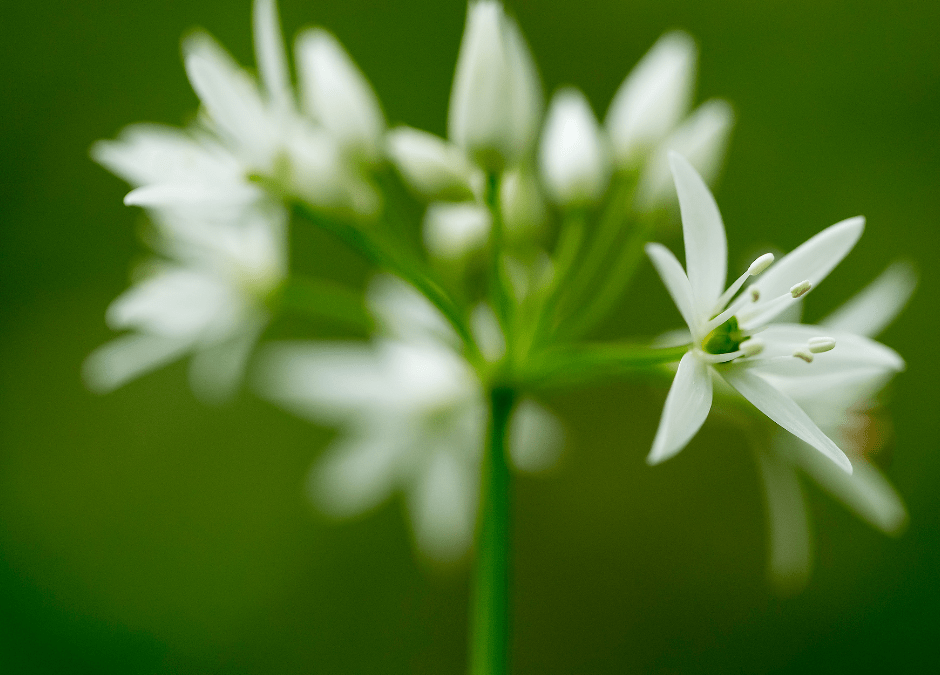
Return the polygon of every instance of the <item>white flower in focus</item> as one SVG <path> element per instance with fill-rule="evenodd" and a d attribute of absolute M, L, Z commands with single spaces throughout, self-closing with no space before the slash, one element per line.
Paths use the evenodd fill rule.
<path fill-rule="evenodd" d="M 755 443 L 765 489 L 769 530 L 769 574 L 778 585 L 789 592 L 801 589 L 808 579 L 812 566 L 812 553 L 807 508 L 799 478 L 802 472 L 870 525 L 887 534 L 898 534 L 907 524 L 907 512 L 902 500 L 887 478 L 870 459 L 886 440 L 886 433 L 878 422 L 876 397 L 893 374 L 874 368 L 866 371 L 835 374 L 821 382 L 812 390 L 795 390 L 790 393 L 818 425 L 843 448 L 852 459 L 854 472 L 850 475 L 836 469 L 805 444 L 786 434 L 776 434 L 771 444 Z M 916 275 L 904 264 L 896 263 L 859 294 L 819 324 L 825 328 L 874 337 L 890 323 L 903 308 L 916 286 Z M 775 384 L 785 389 L 793 383 L 782 380 Z"/>
<path fill-rule="evenodd" d="M 535 139 L 542 110 L 542 94 L 540 82 L 532 57 L 515 21 L 507 16 L 500 2 L 493 0 L 478 0 L 469 4 L 466 25 L 459 52 L 449 107 L 448 136 L 487 170 L 494 171 L 514 163 L 529 151 Z"/>
<path fill-rule="evenodd" d="M 686 258 L 686 271 L 671 252 L 660 244 L 649 244 L 645 249 L 690 330 L 691 348 L 681 360 L 667 399 L 648 461 L 655 464 L 677 454 L 703 425 L 712 404 L 713 377 L 721 378 L 768 417 L 795 436 L 814 447 L 847 472 L 853 470 L 849 459 L 785 390 L 811 391 L 829 377 L 873 369 L 888 372 L 903 369 L 903 361 L 890 349 L 861 336 L 837 330 L 797 324 L 772 324 L 773 320 L 819 283 L 853 247 L 864 229 L 863 218 L 853 218 L 827 228 L 775 263 L 770 253 L 758 258 L 741 277 L 725 289 L 727 250 L 725 233 L 718 207 L 703 180 L 683 157 L 673 153 L 670 158 L 681 210 Z M 735 297 L 749 277 L 760 274 L 761 278 Z"/>
<path fill-rule="evenodd" d="M 539 167 L 549 194 L 558 203 L 566 206 L 593 202 L 602 196 L 609 180 L 610 164 L 605 138 L 586 98 L 578 89 L 564 87 L 553 96 L 546 117 L 539 155 Z"/>
<path fill-rule="evenodd" d="M 237 389 L 254 344 L 269 320 L 264 302 L 286 274 L 285 212 L 277 206 L 255 208 L 236 223 L 165 219 L 157 224 L 156 247 L 164 257 L 151 263 L 148 273 L 109 306 L 106 319 L 111 329 L 132 331 L 92 352 L 84 365 L 86 384 L 95 391 L 106 392 L 191 352 L 190 379 L 194 391 L 205 400 L 222 401 Z"/>
<path fill-rule="evenodd" d="M 331 344 L 285 344 L 269 347 L 262 361 L 260 387 L 264 396 L 313 421 L 341 426 L 341 433 L 311 470 L 309 484 L 311 498 L 326 512 L 337 517 L 356 516 L 387 500 L 394 492 L 404 492 L 417 546 L 430 559 L 446 562 L 462 557 L 472 543 L 475 526 L 480 464 L 486 436 L 487 408 L 484 388 L 474 369 L 458 351 L 459 340 L 441 315 L 417 292 L 395 279 L 381 278 L 370 288 L 369 303 L 384 335 L 369 345 Z M 519 469 L 534 470 L 545 468 L 555 460 L 561 445 L 561 428 L 552 416 L 533 401 L 522 401 L 516 411 L 510 426 L 510 455 Z"/>

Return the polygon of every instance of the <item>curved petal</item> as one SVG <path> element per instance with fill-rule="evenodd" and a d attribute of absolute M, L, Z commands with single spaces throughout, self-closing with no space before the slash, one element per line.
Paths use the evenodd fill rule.
<path fill-rule="evenodd" d="M 292 94 L 285 50 L 276 0 L 255 0 L 253 8 L 253 27 L 255 54 L 262 83 L 271 101 L 282 110 L 288 110 L 292 105 Z"/>
<path fill-rule="evenodd" d="M 474 198 L 471 183 L 472 168 L 463 151 L 458 147 L 433 134 L 403 125 L 392 130 L 386 136 L 387 152 L 409 186 L 424 196 L 437 199 L 465 200 Z"/>
<path fill-rule="evenodd" d="M 88 388 L 97 393 L 107 393 L 142 375 L 154 370 L 179 358 L 192 346 L 192 341 L 187 339 L 135 334 L 122 336 L 98 348 L 89 355 L 83 365 L 83 377 Z"/>
<path fill-rule="evenodd" d="M 796 442 L 786 447 L 795 461 L 821 486 L 859 517 L 886 534 L 897 534 L 904 529 L 908 521 L 908 515 L 903 500 L 885 476 L 872 464 L 864 460 L 856 460 L 853 475 L 848 475 L 840 471 L 805 444 Z"/>
<path fill-rule="evenodd" d="M 448 562 L 458 559 L 468 550 L 473 539 L 476 511 L 476 473 L 447 451 L 435 453 L 409 494 L 409 506 L 416 541 L 420 550 L 431 559 L 442 562 Z"/>
<path fill-rule="evenodd" d="M 652 262 L 688 327 L 694 334 L 700 321 L 695 306 L 691 287 L 683 269 L 677 259 L 667 248 L 657 243 L 646 244 L 645 251 Z"/>
<path fill-rule="evenodd" d="M 800 349 L 804 349 L 809 340 L 816 337 L 832 337 L 836 343 L 836 347 L 825 353 L 815 354 L 813 362 L 808 364 L 798 359 L 765 360 L 753 366 L 762 373 L 771 373 L 777 375 L 795 375 L 811 377 L 834 374 L 850 370 L 861 370 L 881 369 L 889 371 L 902 371 L 906 365 L 902 357 L 889 347 L 868 338 L 838 330 L 803 324 L 772 324 L 760 333 L 760 339 L 767 345 L 762 357 L 787 356 Z"/>
<path fill-rule="evenodd" d="M 775 422 L 798 438 L 811 445 L 828 457 L 846 472 L 852 474 L 852 465 L 848 458 L 793 400 L 756 374 L 743 367 L 730 366 L 721 370 L 721 375 L 728 383 L 757 408 Z"/>
<path fill-rule="evenodd" d="M 680 207 L 688 278 L 698 307 L 709 313 L 717 311 L 715 304 L 724 289 L 727 266 L 727 241 L 721 216 L 713 196 L 702 178 L 685 158 L 674 152 L 669 152 L 669 160 L 676 186 Z"/>
<path fill-rule="evenodd" d="M 666 400 L 664 408 L 651 451 L 647 458 L 648 464 L 657 464 L 673 456 L 683 449 L 704 423 L 711 406 L 713 390 L 710 370 L 707 365 L 690 351 L 680 361 L 676 375 Z"/>
<path fill-rule="evenodd" d="M 845 256 L 854 246 L 864 230 L 865 219 L 861 217 L 854 217 L 831 226 L 811 238 L 775 263 L 754 282 L 751 286 L 759 292 L 762 302 L 750 308 L 747 323 L 763 323 L 771 320 L 785 309 L 786 305 L 777 305 L 779 311 L 762 312 L 761 304 L 788 293 L 794 285 L 808 279 L 814 288 Z"/>
<path fill-rule="evenodd" d="M 819 323 L 823 326 L 870 337 L 880 334 L 896 318 L 910 298 L 917 284 L 917 274 L 909 263 L 897 262 L 889 266 L 881 275 L 825 319 Z"/>

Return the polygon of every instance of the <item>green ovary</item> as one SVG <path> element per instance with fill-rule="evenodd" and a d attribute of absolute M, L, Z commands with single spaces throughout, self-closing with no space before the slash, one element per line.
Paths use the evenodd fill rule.
<path fill-rule="evenodd" d="M 702 342 L 702 350 L 711 354 L 723 354 L 737 351 L 745 337 L 741 332 L 736 317 L 733 316 L 724 323 L 714 329 L 706 336 Z"/>

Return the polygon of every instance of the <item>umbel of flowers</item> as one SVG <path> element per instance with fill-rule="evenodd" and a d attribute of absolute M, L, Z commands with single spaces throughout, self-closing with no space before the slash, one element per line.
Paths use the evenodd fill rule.
<path fill-rule="evenodd" d="M 728 103 L 716 99 L 693 106 L 697 46 L 685 32 L 668 32 L 649 50 L 616 91 L 602 123 L 581 91 L 563 86 L 546 101 L 534 59 L 515 20 L 494 0 L 470 3 L 447 112 L 447 139 L 401 124 L 390 128 L 372 86 L 335 37 L 321 27 L 300 32 L 288 57 L 274 0 L 256 0 L 253 13 L 256 74 L 244 69 L 207 34 L 197 33 L 184 41 L 184 67 L 201 104 L 197 120 L 187 129 L 138 124 L 92 148 L 95 159 L 133 186 L 124 202 L 146 209 L 152 258 L 106 312 L 109 326 L 128 331 L 89 356 L 84 373 L 90 388 L 104 392 L 175 359 L 189 358 L 192 389 L 205 400 L 225 401 L 248 379 L 261 396 L 313 421 L 338 427 L 341 433 L 310 471 L 310 499 L 336 517 L 359 514 L 402 492 L 418 549 L 428 561 L 453 561 L 475 550 L 472 672 L 504 673 L 508 662 L 509 592 L 509 508 L 513 472 L 548 468 L 559 455 L 565 438 L 561 422 L 536 399 L 541 391 L 580 382 L 675 372 L 648 460 L 653 464 L 674 456 L 691 440 L 715 406 L 781 430 L 772 445 L 757 443 L 774 543 L 801 538 L 793 512 L 801 508 L 792 468 L 802 467 L 879 528 L 894 532 L 904 520 L 901 502 L 846 430 L 904 363 L 896 352 L 870 339 L 900 308 L 914 284 L 899 271 L 820 327 L 791 322 L 795 309 L 858 242 L 865 220 L 855 217 L 829 227 L 781 259 L 761 255 L 729 286 L 725 227 L 708 185 L 722 165 L 734 116 Z M 585 338 L 615 309 L 648 255 L 687 326 L 669 345 L 636 337 L 600 345 Z M 287 262 L 293 228 L 320 228 L 365 258 L 377 273 L 365 294 L 321 276 L 302 275 Z M 299 311 L 324 320 L 350 320 L 368 340 L 268 344 L 267 328 L 284 314 Z M 681 217 L 686 266 L 654 238 L 669 235 L 677 215 Z M 781 578 L 807 568 L 773 544 L 770 567 Z M 401 217 L 416 205 L 425 213 L 418 223 Z"/>

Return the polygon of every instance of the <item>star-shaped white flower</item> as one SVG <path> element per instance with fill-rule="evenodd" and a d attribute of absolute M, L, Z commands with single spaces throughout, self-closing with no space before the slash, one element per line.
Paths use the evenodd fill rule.
<path fill-rule="evenodd" d="M 480 465 L 486 436 L 487 414 L 486 391 L 477 373 L 459 350 L 460 341 L 442 316 L 423 296 L 395 278 L 379 277 L 369 290 L 369 306 L 379 325 L 381 335 L 368 345 L 344 343 L 279 344 L 268 348 L 259 368 L 261 395 L 312 421 L 339 426 L 343 431 L 311 469 L 309 484 L 310 497 L 327 513 L 337 517 L 350 517 L 367 511 L 399 492 L 404 492 L 418 550 L 433 560 L 450 561 L 463 555 L 472 543 L 476 520 Z M 509 452 L 516 469 L 539 470 L 553 463 L 560 450 L 562 432 L 553 415 L 528 398 L 518 405 L 510 425 Z M 492 320 L 485 323 L 498 330 Z"/>
<path fill-rule="evenodd" d="M 770 323 L 821 281 L 852 248 L 862 233 L 865 221 L 860 217 L 845 220 L 824 230 L 774 264 L 770 253 L 760 257 L 726 290 L 727 240 L 718 207 L 703 180 L 684 158 L 672 152 L 670 159 L 681 211 L 686 257 L 686 271 L 670 251 L 660 244 L 648 244 L 646 250 L 692 334 L 690 349 L 681 360 L 667 399 L 648 461 L 655 464 L 677 454 L 703 425 L 712 404 L 713 378 L 720 377 L 777 424 L 824 454 L 849 473 L 852 469 L 850 460 L 795 401 L 767 377 L 781 378 L 800 391 L 812 391 L 824 378 L 859 370 L 900 370 L 904 363 L 895 352 L 869 339 L 846 332 L 798 324 Z M 763 273 L 760 279 L 738 294 L 750 276 Z"/>

